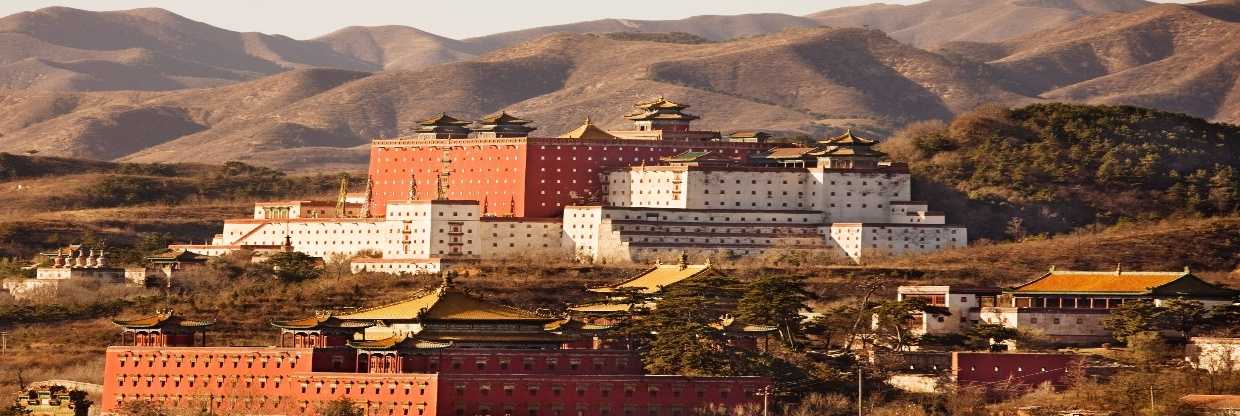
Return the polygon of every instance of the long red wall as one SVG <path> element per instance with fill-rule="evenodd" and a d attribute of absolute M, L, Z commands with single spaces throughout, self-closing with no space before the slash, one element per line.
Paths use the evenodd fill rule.
<path fill-rule="evenodd" d="M 352 399 L 374 416 L 505 414 L 507 408 L 514 415 L 566 415 L 611 416 L 632 415 L 688 416 L 693 409 L 711 405 L 730 407 L 761 400 L 753 394 L 769 382 L 761 377 L 703 378 L 641 374 L 640 359 L 630 350 L 489 350 L 452 349 L 411 358 L 405 373 L 381 374 L 350 373 L 355 367 L 356 351 L 349 348 L 138 347 L 111 347 L 106 351 L 101 408 L 105 414 L 113 412 L 125 401 L 141 400 L 162 403 L 169 408 L 208 408 L 218 413 L 314 415 L 319 404 L 345 396 Z"/>
<path fill-rule="evenodd" d="M 487 201 L 489 213 L 525 217 L 556 217 L 562 213 L 563 206 L 572 204 L 574 199 L 601 192 L 600 173 L 609 168 L 658 163 L 658 158 L 692 150 L 710 150 L 741 158 L 752 152 L 771 148 L 768 144 L 666 140 L 589 140 L 542 138 L 509 138 L 505 139 L 404 139 L 378 140 L 372 143 L 370 174 L 374 184 L 370 209 L 373 216 L 382 216 L 387 201 L 408 199 L 410 174 L 417 175 L 417 199 L 433 199 L 436 195 L 437 174 L 443 167 L 443 148 L 448 148 L 451 170 L 448 199 Z M 515 201 L 515 210 L 509 207 Z"/>

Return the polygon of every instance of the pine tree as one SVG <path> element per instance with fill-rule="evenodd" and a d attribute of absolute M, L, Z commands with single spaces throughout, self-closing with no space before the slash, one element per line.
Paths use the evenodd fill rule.
<path fill-rule="evenodd" d="M 666 291 L 651 314 L 637 325 L 654 337 L 643 355 L 648 372 L 659 374 L 706 375 L 734 375 L 739 373 L 735 356 L 726 348 L 722 332 L 710 325 L 718 322 L 722 314 L 730 313 L 740 295 L 738 281 L 720 276 L 705 276 L 685 281 Z"/>
<path fill-rule="evenodd" d="M 796 339 L 800 332 L 801 310 L 806 308 L 805 304 L 813 295 L 804 289 L 804 278 L 785 276 L 766 276 L 751 282 L 739 302 L 737 313 L 739 317 L 750 323 L 777 326 L 782 339 L 793 347 Z"/>

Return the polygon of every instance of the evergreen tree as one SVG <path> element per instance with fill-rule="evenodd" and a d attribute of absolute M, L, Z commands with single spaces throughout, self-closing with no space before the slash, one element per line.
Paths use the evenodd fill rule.
<path fill-rule="evenodd" d="M 1194 329 L 1205 330 L 1209 323 L 1210 310 L 1204 306 L 1201 302 L 1178 299 L 1173 299 L 1165 302 L 1157 312 L 1156 317 L 1158 324 L 1158 329 L 1173 330 L 1179 332 L 1184 339 L 1188 338 Z"/>
<path fill-rule="evenodd" d="M 1104 328 L 1110 331 L 1116 339 L 1124 340 L 1129 336 L 1141 332 L 1157 330 L 1159 326 L 1158 309 L 1152 302 L 1145 301 L 1125 302 L 1118 308 L 1112 310 L 1108 319 L 1104 321 Z"/>
<path fill-rule="evenodd" d="M 751 323 L 776 326 L 783 340 L 793 347 L 796 337 L 801 333 L 801 310 L 806 308 L 805 304 L 813 295 L 804 289 L 804 278 L 785 276 L 767 276 L 755 280 L 747 285 L 747 288 L 739 302 L 737 313 L 739 317 Z"/>
<path fill-rule="evenodd" d="M 271 255 L 266 264 L 271 266 L 273 272 L 278 279 L 285 282 L 294 282 L 317 278 L 322 272 L 315 258 L 304 253 L 298 252 L 282 252 Z"/>
<path fill-rule="evenodd" d="M 664 292 L 656 307 L 648 317 L 635 326 L 644 329 L 646 336 L 653 337 L 643 355 L 648 372 L 659 374 L 706 375 L 733 375 L 738 373 L 737 357 L 732 349 L 726 348 L 722 332 L 711 325 L 719 322 L 722 315 L 731 312 L 740 294 L 737 280 L 719 276 L 704 276 L 684 281 Z"/>
<path fill-rule="evenodd" d="M 989 350 L 991 345 L 1001 343 L 1008 340 L 1015 339 L 1019 336 L 1019 331 L 999 324 L 981 322 L 973 325 L 963 332 L 963 341 L 965 346 L 974 350 Z"/>
<path fill-rule="evenodd" d="M 1210 189 L 1209 194 L 1209 198 L 1215 210 L 1220 213 L 1230 213 L 1235 212 L 1240 205 L 1240 180 L 1232 166 L 1217 166 L 1215 173 L 1211 178 L 1209 182 Z"/>

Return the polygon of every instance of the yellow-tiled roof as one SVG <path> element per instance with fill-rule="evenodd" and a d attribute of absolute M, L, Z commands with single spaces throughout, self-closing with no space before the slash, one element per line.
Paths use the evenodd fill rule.
<path fill-rule="evenodd" d="M 1052 270 L 1038 279 L 1018 287 L 1013 291 L 1018 293 L 1025 292 L 1074 292 L 1097 293 L 1132 293 L 1136 294 L 1147 293 L 1153 289 L 1175 281 L 1187 275 L 1187 272 L 1159 272 L 1085 271 L 1056 271 Z"/>
<path fill-rule="evenodd" d="M 594 125 L 588 117 L 581 126 L 558 137 L 560 138 L 579 139 L 616 139 L 616 136 Z"/>
<path fill-rule="evenodd" d="M 570 311 L 578 312 L 597 313 L 620 312 L 627 312 L 631 311 L 634 305 L 623 303 L 592 303 L 588 304 L 576 305 L 569 308 Z M 652 302 L 646 302 L 643 306 L 648 309 L 654 309 L 656 304 Z"/>
<path fill-rule="evenodd" d="M 672 264 L 670 265 L 657 265 L 641 275 L 619 284 L 610 287 L 590 289 L 592 291 L 600 293 L 609 293 L 618 291 L 622 289 L 636 289 L 644 293 L 658 293 L 665 287 L 698 275 L 710 270 L 710 264 L 692 265 Z"/>
<path fill-rule="evenodd" d="M 365 309 L 352 313 L 339 315 L 338 318 L 348 320 L 417 320 L 421 319 L 440 320 L 450 320 L 551 321 L 555 319 L 541 316 L 522 310 L 479 299 L 451 288 L 441 288 L 429 294 L 391 304 Z"/>

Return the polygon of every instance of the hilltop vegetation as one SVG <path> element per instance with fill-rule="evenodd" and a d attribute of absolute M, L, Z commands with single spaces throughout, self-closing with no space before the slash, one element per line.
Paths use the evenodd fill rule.
<path fill-rule="evenodd" d="M 1240 204 L 1240 126 L 1207 122 L 1190 116 L 1132 107 L 1038 104 L 1010 110 L 991 106 L 962 115 L 950 123 L 923 122 L 910 125 L 882 146 L 896 159 L 908 162 L 918 182 L 914 193 L 967 224 L 972 235 L 991 239 L 1023 238 L 1031 234 L 1064 232 L 1085 226 L 1180 216 L 1207 216 L 1235 214 Z"/>
<path fill-rule="evenodd" d="M 114 163 L 0 153 L 0 206 L 0 256 L 28 256 L 34 251 L 82 241 L 84 237 L 124 244 L 136 242 L 145 234 L 175 235 L 174 241 L 205 240 L 217 232 L 221 219 L 245 215 L 247 207 L 256 200 L 331 195 L 339 184 L 336 175 L 292 176 L 279 171 L 232 162 L 223 165 Z"/>

